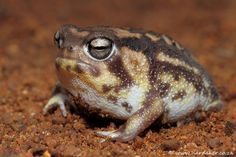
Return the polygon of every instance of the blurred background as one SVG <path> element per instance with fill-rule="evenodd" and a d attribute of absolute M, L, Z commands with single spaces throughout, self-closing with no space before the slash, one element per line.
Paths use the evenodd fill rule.
<path fill-rule="evenodd" d="M 87 26 L 105 25 L 110 26 L 124 26 L 140 28 L 166 33 L 171 35 L 186 43 L 189 47 L 193 45 L 200 46 L 220 46 L 216 41 L 227 45 L 235 35 L 235 14 L 236 2 L 232 0 L 194 0 L 192 1 L 184 0 L 180 2 L 177 0 L 170 0 L 166 1 L 160 0 L 148 0 L 150 1 L 138 0 L 134 1 L 130 0 L 77 0 L 62 1 L 52 0 L 48 1 L 14 0 L 5 1 L 0 0 L 0 17 L 2 36 L 7 37 L 11 34 L 16 38 L 24 34 L 26 39 L 28 36 L 33 37 L 44 36 L 51 37 L 54 32 L 62 25 L 68 23 L 75 24 L 82 27 Z M 195 37 L 190 39 L 188 36 Z M 221 40 L 216 40 L 220 37 Z"/>
<path fill-rule="evenodd" d="M 79 151 L 86 154 L 89 148 L 91 155 L 96 155 L 96 149 L 99 148 L 105 154 L 110 151 L 116 152 L 128 150 L 128 154 L 134 155 L 138 152 L 141 154 L 150 151 L 156 154 L 162 152 L 161 147 L 153 145 L 144 148 L 144 142 L 151 144 L 153 139 L 158 139 L 159 143 L 171 137 L 181 140 L 181 146 L 186 146 L 183 150 L 189 150 L 193 148 L 187 145 L 189 141 L 202 140 L 200 146 L 196 144 L 197 150 L 203 147 L 203 150 L 210 149 L 233 150 L 233 142 L 235 147 L 235 137 L 225 137 L 224 126 L 235 127 L 236 109 L 236 61 L 236 0 L 147 0 L 47 0 L 0 0 L 0 119 L 0 150 L 17 151 L 19 152 L 31 150 L 33 152 L 40 150 L 48 150 L 52 152 L 68 152 L 68 155 L 73 155 L 73 151 Z M 81 27 L 101 25 L 119 27 L 131 27 L 144 29 L 167 34 L 179 42 L 193 53 L 199 61 L 210 73 L 226 104 L 224 114 L 217 117 L 224 118 L 212 124 L 219 133 L 210 133 L 208 125 L 201 126 L 203 131 L 201 135 L 192 137 L 182 138 L 179 132 L 188 132 L 198 128 L 194 125 L 179 130 L 169 129 L 164 129 L 165 135 L 160 136 L 155 133 L 149 133 L 147 137 L 144 141 L 136 141 L 132 146 L 125 144 L 112 144 L 109 146 L 91 145 L 95 136 L 89 128 L 85 128 L 84 122 L 76 121 L 77 128 L 84 128 L 76 132 L 76 138 L 81 139 L 74 141 L 73 133 L 63 134 L 58 134 L 50 130 L 52 125 L 62 132 L 71 127 L 58 125 L 65 122 L 74 125 L 74 120 L 79 118 L 75 116 L 65 120 L 60 116 L 60 112 L 46 118 L 42 116 L 41 112 L 44 105 L 47 101 L 56 79 L 54 68 L 54 57 L 56 50 L 53 40 L 54 33 L 64 24 L 74 24 Z M 207 145 L 207 137 L 219 137 L 223 145 L 218 148 L 213 148 Z M 45 134 L 41 134 L 42 130 L 46 130 L 54 135 L 52 139 L 47 139 Z M 235 134 L 235 130 L 229 130 L 230 134 Z M 6 135 L 14 135 L 13 139 Z M 56 115 L 58 119 L 52 117 Z M 31 129 L 35 127 L 36 125 L 37 129 Z M 31 117 L 30 120 L 26 117 Z"/>

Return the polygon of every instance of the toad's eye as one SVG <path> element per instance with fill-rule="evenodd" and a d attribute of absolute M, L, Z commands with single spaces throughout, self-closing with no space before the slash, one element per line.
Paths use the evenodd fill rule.
<path fill-rule="evenodd" d="M 113 42 L 110 40 L 106 38 L 96 38 L 92 40 L 88 43 L 88 45 L 87 46 L 89 55 L 94 59 L 97 60 L 104 60 L 108 58 L 112 55 L 113 51 Z"/>

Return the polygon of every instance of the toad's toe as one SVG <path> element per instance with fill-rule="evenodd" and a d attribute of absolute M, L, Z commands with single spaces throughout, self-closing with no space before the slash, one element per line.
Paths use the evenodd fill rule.
<path fill-rule="evenodd" d="M 49 99 L 48 103 L 47 103 L 43 109 L 43 113 L 44 115 L 48 113 L 51 110 L 59 106 L 59 107 L 61 111 L 63 116 L 66 117 L 67 115 L 67 113 L 65 105 L 65 100 L 66 100 L 65 96 L 61 94 L 58 94 Z"/>

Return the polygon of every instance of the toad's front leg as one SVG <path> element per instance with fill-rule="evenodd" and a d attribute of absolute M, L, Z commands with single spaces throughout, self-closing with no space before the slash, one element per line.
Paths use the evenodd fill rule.
<path fill-rule="evenodd" d="M 69 92 L 60 85 L 60 83 L 56 83 L 56 84 L 52 92 L 52 96 L 49 100 L 48 102 L 43 109 L 43 114 L 47 114 L 50 110 L 59 106 L 60 109 L 62 113 L 62 115 L 66 117 L 67 115 L 66 107 L 65 106 L 66 102 L 71 103 L 69 98 L 68 95 L 69 97 Z"/>
<path fill-rule="evenodd" d="M 162 101 L 160 100 L 158 101 L 152 102 L 151 104 L 147 104 L 144 106 L 130 117 L 125 124 L 121 126 L 118 130 L 112 131 L 96 131 L 97 135 L 107 137 L 112 140 L 123 141 L 128 141 L 134 139 L 137 135 L 143 131 L 149 126 L 162 114 L 164 110 L 164 106 Z"/>

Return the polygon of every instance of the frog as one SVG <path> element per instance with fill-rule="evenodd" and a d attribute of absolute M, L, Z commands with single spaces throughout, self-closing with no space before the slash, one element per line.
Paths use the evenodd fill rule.
<path fill-rule="evenodd" d="M 207 71 L 197 61 L 189 51 L 168 35 L 140 29 L 124 28 L 119 28 L 106 26 L 88 27 L 81 27 L 70 24 L 62 26 L 54 35 L 54 41 L 58 49 L 55 61 L 55 67 L 58 80 L 52 93 L 52 95 L 43 109 L 43 113 L 46 114 L 51 110 L 59 107 L 63 116 L 67 116 L 66 104 L 83 106 L 84 108 L 104 116 L 110 116 L 116 119 L 124 120 L 124 124 L 115 130 L 99 130 L 95 131 L 96 135 L 115 141 L 127 142 L 132 140 L 146 129 L 153 123 L 157 121 L 162 124 L 175 123 L 180 126 L 188 122 L 193 121 L 200 117 L 209 113 L 220 111 L 223 105 L 220 95 Z M 80 101 L 76 104 L 73 98 Z"/>

